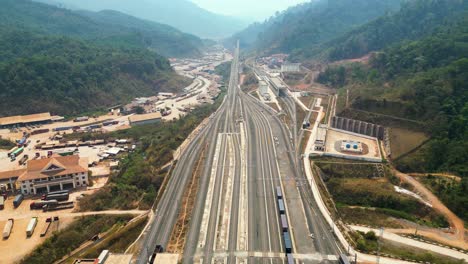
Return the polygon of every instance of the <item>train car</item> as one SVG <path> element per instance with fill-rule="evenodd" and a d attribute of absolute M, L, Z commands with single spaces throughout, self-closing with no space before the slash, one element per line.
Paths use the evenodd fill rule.
<path fill-rule="evenodd" d="M 292 253 L 292 243 L 291 238 L 289 232 L 283 232 L 283 235 L 285 250 L 287 254 L 289 253 Z"/>
<path fill-rule="evenodd" d="M 278 205 L 280 214 L 285 214 L 285 210 L 284 201 L 282 199 L 278 199 Z"/>
<path fill-rule="evenodd" d="M 340 254 L 339 259 L 339 263 L 342 264 L 350 264 L 350 262 L 348 258 L 345 254 Z"/>
<path fill-rule="evenodd" d="M 284 232 L 288 231 L 288 222 L 285 214 L 281 214 L 281 221 L 282 231 Z"/>
<path fill-rule="evenodd" d="M 287 264 L 295 264 L 294 259 L 292 255 L 293 254 L 286 254 L 287 262 Z"/>
<path fill-rule="evenodd" d="M 280 186 L 277 186 L 276 189 L 277 197 L 278 199 L 282 199 L 283 197 L 282 191 Z"/>

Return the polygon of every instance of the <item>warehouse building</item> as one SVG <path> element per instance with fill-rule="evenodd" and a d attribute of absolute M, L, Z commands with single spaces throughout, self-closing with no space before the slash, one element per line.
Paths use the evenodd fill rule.
<path fill-rule="evenodd" d="M 299 63 L 283 63 L 281 67 L 281 72 L 298 72 L 302 71 L 300 69 L 301 64 Z"/>
<path fill-rule="evenodd" d="M 151 124 L 155 123 L 160 122 L 162 118 L 162 114 L 158 112 L 154 113 L 144 114 L 137 115 L 133 115 L 129 117 L 129 122 L 131 126 L 143 125 L 147 124 Z"/>
<path fill-rule="evenodd" d="M 0 118 L 0 128 L 5 128 L 20 127 L 30 125 L 37 125 L 50 123 L 52 122 L 52 118 L 50 114 L 51 113 L 39 113 L 37 114 L 25 115 L 17 116 L 13 116 Z"/>
<path fill-rule="evenodd" d="M 36 160 L 32 160 L 28 161 L 26 169 L 19 177 L 17 181 L 17 187 L 24 195 L 37 194 L 48 192 L 71 189 L 88 186 L 88 158 L 80 158 L 78 155 L 64 156 L 53 155 L 53 157 Z"/>

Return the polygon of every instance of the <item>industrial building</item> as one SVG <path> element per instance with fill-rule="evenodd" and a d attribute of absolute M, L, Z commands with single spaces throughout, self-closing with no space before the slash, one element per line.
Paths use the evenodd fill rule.
<path fill-rule="evenodd" d="M 51 123 L 52 121 L 52 116 L 48 113 L 37 113 L 39 114 L 24 115 L 16 116 L 4 117 L 0 118 L 0 128 L 5 128 L 20 127 L 30 125 L 37 125 Z"/>
<path fill-rule="evenodd" d="M 16 185 L 21 191 L 25 195 L 42 193 L 88 186 L 89 182 L 88 177 L 88 162 L 87 158 L 80 158 L 78 155 L 64 156 L 53 155 L 53 157 L 28 161 L 27 166 L 23 173 L 18 177 Z"/>
<path fill-rule="evenodd" d="M 162 114 L 158 112 L 154 113 L 144 114 L 137 115 L 133 115 L 129 117 L 129 122 L 131 126 L 143 125 L 147 124 L 151 124 L 155 123 L 160 122 L 162 118 Z"/>
<path fill-rule="evenodd" d="M 281 67 L 281 72 L 300 72 L 301 70 L 300 71 L 301 64 L 299 63 L 283 63 Z"/>

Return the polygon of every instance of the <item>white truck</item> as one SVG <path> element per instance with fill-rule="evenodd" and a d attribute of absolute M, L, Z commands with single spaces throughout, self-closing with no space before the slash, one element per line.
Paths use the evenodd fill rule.
<path fill-rule="evenodd" d="M 27 227 L 26 232 L 27 236 L 30 237 L 31 237 L 34 232 L 36 226 L 38 221 L 38 218 L 37 217 L 33 217 L 30 221 Z"/>
<path fill-rule="evenodd" d="M 10 218 L 6 223 L 4 228 L 2 236 L 3 236 L 3 239 L 8 239 L 11 233 L 13 227 L 14 221 L 15 220 Z"/>

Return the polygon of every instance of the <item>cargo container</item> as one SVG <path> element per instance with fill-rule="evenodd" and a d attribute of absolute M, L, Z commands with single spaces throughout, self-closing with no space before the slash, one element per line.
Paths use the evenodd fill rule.
<path fill-rule="evenodd" d="M 88 116 L 84 116 L 82 117 L 78 117 L 74 119 L 74 122 L 79 122 L 88 121 L 89 119 L 89 117 Z"/>
<path fill-rule="evenodd" d="M 276 189 L 277 197 L 278 199 L 282 199 L 283 198 L 282 191 L 280 186 L 277 186 Z"/>
<path fill-rule="evenodd" d="M 64 131 L 72 129 L 72 127 L 68 126 L 66 127 L 58 127 L 53 129 L 53 131 L 57 131 L 56 132 L 60 131 Z"/>
<path fill-rule="evenodd" d="M 67 201 L 69 198 L 69 194 L 67 193 L 64 193 L 60 194 L 55 194 L 49 195 L 51 194 L 46 195 L 44 199 L 42 200 L 56 200 L 60 202 L 61 201 Z"/>
<path fill-rule="evenodd" d="M 0 196 L 0 210 L 3 210 L 4 208 L 5 199 L 4 196 Z"/>
<path fill-rule="evenodd" d="M 13 202 L 13 204 L 15 208 L 19 207 L 22 202 L 24 198 L 24 195 L 22 194 L 18 194 L 20 195 L 15 196 L 15 198 Z"/>
<path fill-rule="evenodd" d="M 288 231 L 288 222 L 285 214 L 281 214 L 281 221 L 282 231 L 284 232 Z"/>
<path fill-rule="evenodd" d="M 37 217 L 33 217 L 30 221 L 28 225 L 26 231 L 26 235 L 29 237 L 33 235 L 31 234 L 33 234 L 38 221 L 38 218 Z"/>
<path fill-rule="evenodd" d="M 278 205 L 280 214 L 285 214 L 285 212 L 284 201 L 282 199 L 278 199 Z"/>
<path fill-rule="evenodd" d="M 4 227 L 2 237 L 3 235 L 3 239 L 5 239 L 9 238 L 10 235 L 14 224 L 14 219 L 9 218 Z"/>
<path fill-rule="evenodd" d="M 287 260 L 287 264 L 295 264 L 294 259 L 292 255 L 293 254 L 286 254 Z"/>
<path fill-rule="evenodd" d="M 91 125 L 90 124 L 89 129 L 95 129 L 102 128 L 102 125 L 100 124 L 94 124 L 96 125 Z"/>
<path fill-rule="evenodd" d="M 30 209 L 33 210 L 44 209 L 42 208 L 46 205 L 54 205 L 58 204 L 58 201 L 56 200 L 49 200 L 47 201 L 42 201 L 32 202 L 30 205 Z"/>
<path fill-rule="evenodd" d="M 283 232 L 283 236 L 285 249 L 286 253 L 292 253 L 292 244 L 289 232 Z"/>

